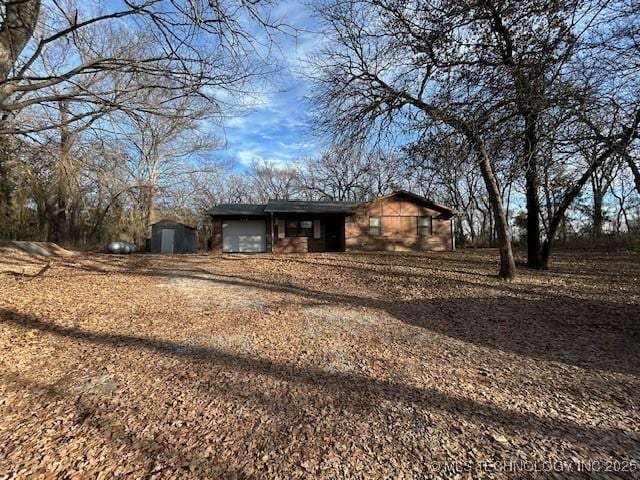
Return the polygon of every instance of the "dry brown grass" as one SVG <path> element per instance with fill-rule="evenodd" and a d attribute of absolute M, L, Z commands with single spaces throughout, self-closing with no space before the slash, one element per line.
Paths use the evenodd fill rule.
<path fill-rule="evenodd" d="M 517 281 L 507 284 L 494 277 L 497 259 L 494 251 L 422 254 L 379 254 L 131 256 L 88 255 L 54 260 L 52 268 L 37 279 L 0 273 L 0 477 L 55 476 L 162 478 L 420 477 L 451 478 L 451 471 L 435 472 L 433 462 L 455 462 L 463 478 L 514 476 L 488 471 L 482 462 L 564 461 L 573 462 L 600 460 L 639 461 L 640 323 L 640 261 L 633 255 L 560 254 L 552 272 L 521 272 Z M 5 249 L 0 258 L 0 272 L 39 271 L 41 260 Z M 618 472 L 619 478 L 631 478 L 638 473 Z M 575 471 L 559 475 L 575 479 Z"/>

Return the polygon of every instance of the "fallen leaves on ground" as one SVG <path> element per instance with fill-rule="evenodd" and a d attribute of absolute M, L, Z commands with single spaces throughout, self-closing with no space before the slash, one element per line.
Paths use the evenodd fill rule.
<path fill-rule="evenodd" d="M 13 275 L 0 275 L 0 477 L 178 478 L 453 478 L 495 478 L 514 474 L 489 470 L 482 465 L 518 462 L 638 461 L 640 457 L 639 373 L 640 263 L 636 255 L 557 254 L 554 270 L 545 273 L 522 270 L 516 282 L 504 283 L 494 277 L 498 255 L 493 251 L 417 254 L 373 254 L 118 256 L 93 254 L 56 259 L 45 274 L 26 282 Z M 26 254 L 2 250 L 0 271 L 37 271 L 42 265 Z M 555 472 L 558 478 L 575 478 L 575 471 Z M 634 478 L 635 472 L 617 472 L 618 478 Z"/>

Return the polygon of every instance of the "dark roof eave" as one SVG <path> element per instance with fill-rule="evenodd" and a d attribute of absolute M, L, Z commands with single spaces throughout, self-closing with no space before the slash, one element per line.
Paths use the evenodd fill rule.
<path fill-rule="evenodd" d="M 246 217 L 250 216 L 263 217 L 267 215 L 264 210 L 266 205 L 262 204 L 221 204 L 208 211 L 207 214 L 211 216 L 241 216 Z"/>
<path fill-rule="evenodd" d="M 371 201 L 362 203 L 342 202 L 305 201 L 291 200 L 271 200 L 266 204 L 222 204 L 215 207 L 207 213 L 211 216 L 220 216 L 263 217 L 273 213 L 294 214 L 339 214 L 350 215 L 354 213 L 358 207 L 372 202 L 381 198 L 388 198 L 397 195 L 406 195 L 441 213 L 438 218 L 449 219 L 459 214 L 456 210 L 439 204 L 429 199 L 405 190 L 399 190 L 390 194 L 379 197 Z"/>
<path fill-rule="evenodd" d="M 316 214 L 349 214 L 354 212 L 357 204 L 350 202 L 335 202 L 313 201 L 283 200 L 270 200 L 265 208 L 265 212 L 270 213 L 293 213 Z"/>
<path fill-rule="evenodd" d="M 152 226 L 152 227 L 161 223 L 173 223 L 190 229 L 197 230 L 197 227 L 173 220 L 165 218 L 157 221 L 150 225 Z"/>
<path fill-rule="evenodd" d="M 353 214 L 355 210 L 354 208 L 332 209 L 306 208 L 274 208 L 270 209 L 265 209 L 265 213 L 294 213 L 317 214 Z"/>
<path fill-rule="evenodd" d="M 267 215 L 266 213 L 238 212 L 224 212 L 210 211 L 206 214 L 212 217 L 266 217 Z"/>

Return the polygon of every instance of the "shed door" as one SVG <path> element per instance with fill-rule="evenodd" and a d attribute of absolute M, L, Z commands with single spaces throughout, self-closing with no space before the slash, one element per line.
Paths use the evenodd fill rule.
<path fill-rule="evenodd" d="M 174 253 L 174 249 L 175 229 L 161 229 L 161 253 Z"/>
<path fill-rule="evenodd" d="M 223 252 L 231 253 L 234 252 L 266 252 L 266 224 L 265 220 L 249 220 L 245 221 L 237 220 L 233 220 L 223 222 L 222 228 L 223 234 Z"/>

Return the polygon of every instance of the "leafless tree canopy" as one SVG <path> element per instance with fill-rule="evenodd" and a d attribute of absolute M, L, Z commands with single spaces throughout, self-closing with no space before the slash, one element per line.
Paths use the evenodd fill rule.
<path fill-rule="evenodd" d="M 638 56 L 637 6 L 625 1 L 501 2 L 488 1 L 464 2 L 431 0 L 410 2 L 379 0 L 332 0 L 317 7 L 332 41 L 311 60 L 319 125 L 330 135 L 343 141 L 387 142 L 401 140 L 407 145 L 434 145 L 442 131 L 468 145 L 482 176 L 502 257 L 501 277 L 510 278 L 514 275 L 510 228 L 505 201 L 505 183 L 522 182 L 526 204 L 526 232 L 529 266 L 536 268 L 548 265 L 551 245 L 568 209 L 597 169 L 624 156 L 631 170 L 638 169 L 630 154 L 638 137 Z M 545 212 L 540 198 L 554 168 L 563 164 L 570 179 L 563 189 L 554 189 L 555 201 L 548 199 Z M 590 156 L 576 147 L 590 142 Z M 511 155 L 499 145 L 508 143 L 515 155 Z M 574 147 L 569 158 L 566 147 Z"/>
<path fill-rule="evenodd" d="M 26 0 L 3 2 L 5 20 L 0 31 L 0 110 L 3 114 L 2 133 L 38 131 L 56 126 L 48 121 L 33 122 L 21 114 L 30 107 L 39 106 L 38 114 L 44 114 L 61 100 L 72 106 L 67 121 L 86 120 L 115 109 L 131 112 L 150 110 L 145 99 L 149 92 L 163 96 L 166 105 L 181 97 L 200 98 L 211 102 L 212 111 L 221 112 L 223 104 L 234 101 L 234 94 L 254 88 L 265 73 L 275 69 L 269 63 L 269 35 L 283 26 L 270 18 L 267 10 L 268 2 L 246 2 L 230 0 L 223 2 L 162 0 L 125 1 L 109 7 L 70 0 L 47 2 Z"/>
<path fill-rule="evenodd" d="M 319 154 L 288 164 L 260 161 L 238 167 L 215 153 L 226 147 L 223 122 L 247 104 L 247 98 L 272 86 L 279 70 L 278 41 L 293 29 L 273 13 L 275 5 L 268 1 L 144 0 L 114 2 L 44 1 L 2 1 L 0 32 L 0 224 L 7 237 L 43 239 L 90 246 L 120 237 L 143 243 L 153 220 L 167 216 L 199 225 L 207 236 L 206 210 L 220 202 L 265 202 L 270 198 L 363 201 L 403 187 L 456 208 L 458 244 L 498 246 L 501 257 L 500 276 L 514 278 L 513 239 L 527 247 L 527 263 L 534 268 L 548 267 L 554 242 L 636 242 L 640 215 L 640 7 L 631 0 L 494 1 L 430 0 L 326 0 L 313 4 L 323 37 L 301 72 L 312 85 L 313 129 L 325 146 Z"/>

